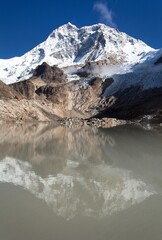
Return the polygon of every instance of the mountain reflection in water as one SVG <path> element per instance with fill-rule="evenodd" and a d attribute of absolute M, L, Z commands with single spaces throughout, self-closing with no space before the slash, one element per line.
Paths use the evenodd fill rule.
<path fill-rule="evenodd" d="M 28 191 L 38 198 L 43 200 L 49 206 L 53 209 L 54 213 L 68 220 L 78 216 L 86 216 L 99 219 L 127 209 L 142 202 L 151 196 L 157 194 L 161 194 L 162 186 L 162 178 L 161 174 L 162 168 L 161 158 L 162 152 L 161 144 L 162 136 L 154 131 L 147 131 L 140 128 L 127 126 L 108 129 L 98 129 L 90 128 L 72 129 L 61 127 L 56 127 L 39 124 L 41 125 L 14 126 L 10 125 L 0 130 L 0 182 L 4 183 L 8 183 L 19 186 Z"/>

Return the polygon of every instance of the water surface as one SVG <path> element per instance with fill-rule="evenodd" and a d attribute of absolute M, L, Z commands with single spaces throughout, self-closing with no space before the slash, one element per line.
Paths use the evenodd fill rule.
<path fill-rule="evenodd" d="M 41 125 L 31 125 L 22 126 L 4 126 L 0 130 L 0 224 L 0 239 L 5 240 L 27 240 L 32 239 L 36 240 L 63 239 L 79 240 L 83 239 L 104 240 L 108 239 L 115 240 L 119 239 L 144 240 L 162 240 L 162 196 L 162 140 L 161 129 L 151 130 L 145 130 L 139 127 L 127 126 L 122 126 L 109 129 L 98 129 L 90 128 L 72 129 L 61 127 L 57 127 L 40 124 Z"/>

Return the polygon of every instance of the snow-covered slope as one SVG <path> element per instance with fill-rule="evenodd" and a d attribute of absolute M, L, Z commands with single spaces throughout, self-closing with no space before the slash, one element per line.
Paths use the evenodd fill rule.
<path fill-rule="evenodd" d="M 160 50 L 155 50 L 146 54 L 141 58 L 140 62 L 136 64 L 127 72 L 125 71 L 124 75 L 123 73 L 124 69 L 121 69 L 121 72 L 117 72 L 117 71 L 112 74 L 113 76 L 114 81 L 112 85 L 105 91 L 104 96 L 110 96 L 119 91 L 121 92 L 125 89 L 129 88 L 132 86 L 139 86 L 143 91 L 149 89 L 159 88 L 162 87 L 162 80 L 161 82 L 162 76 L 162 64 L 156 64 L 156 61 L 161 58 L 162 54 L 162 49 L 158 49 Z"/>
<path fill-rule="evenodd" d="M 46 61 L 50 65 L 58 65 L 59 67 L 63 67 L 75 65 L 85 64 L 90 61 L 91 62 L 105 61 L 107 66 L 109 66 L 111 71 L 113 66 L 118 66 L 118 70 L 123 69 L 129 70 L 131 66 L 140 62 L 144 61 L 146 55 L 150 52 L 154 52 L 154 49 L 153 49 L 141 41 L 133 38 L 124 33 L 118 31 L 117 29 L 111 28 L 103 24 L 98 24 L 86 27 L 78 28 L 70 23 L 62 26 L 52 32 L 45 42 L 42 43 L 21 57 L 17 57 L 6 60 L 0 58 L 0 79 L 7 84 L 26 79 L 32 76 L 32 72 L 36 67 Z M 109 70 L 107 70 L 109 76 Z"/>

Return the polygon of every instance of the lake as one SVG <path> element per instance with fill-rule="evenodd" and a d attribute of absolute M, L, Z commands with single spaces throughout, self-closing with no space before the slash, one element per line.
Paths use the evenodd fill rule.
<path fill-rule="evenodd" d="M 73 129 L 44 124 L 35 125 L 31 123 L 25 126 L 11 125 L 0 127 L 0 240 L 67 240 L 120 240 L 162 240 L 162 129 L 158 127 L 144 129 L 139 126 L 122 126 L 106 129 L 99 129 L 90 127 Z"/>

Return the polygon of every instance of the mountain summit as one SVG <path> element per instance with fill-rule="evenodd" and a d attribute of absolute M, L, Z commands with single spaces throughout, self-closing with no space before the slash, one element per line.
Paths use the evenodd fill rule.
<path fill-rule="evenodd" d="M 22 56 L 6 60 L 0 60 L 0 78 L 4 83 L 1 82 L 0 121 L 52 121 L 61 118 L 69 118 L 70 122 L 61 123 L 67 125 L 72 123 L 71 118 L 81 120 L 80 125 L 84 124 L 81 119 L 104 118 L 113 118 L 113 120 L 104 120 L 91 123 L 108 127 L 113 125 L 120 124 L 114 118 L 118 119 L 143 121 L 162 122 L 162 49 L 156 50 L 151 48 L 141 41 L 133 38 L 124 33 L 120 32 L 116 29 L 100 24 L 78 28 L 70 23 L 68 23 L 53 31 L 45 41 L 27 53 Z M 6 86 L 6 83 L 11 85 Z"/>
<path fill-rule="evenodd" d="M 77 65 L 84 65 L 89 62 L 105 61 L 108 66 L 115 66 L 117 65 L 124 66 L 138 63 L 142 57 L 149 52 L 154 50 L 143 42 L 131 37 L 124 33 L 118 31 L 117 29 L 109 27 L 103 24 L 97 24 L 80 28 L 77 28 L 74 24 L 68 23 L 64 25 L 53 31 L 45 41 L 37 46 L 33 49 L 22 56 L 13 58 L 6 60 L 0 59 L 0 76 L 3 81 L 7 84 L 27 79 L 31 77 L 35 68 L 39 65 L 45 62 L 51 66 L 56 65 L 60 67 L 64 67 Z"/>

